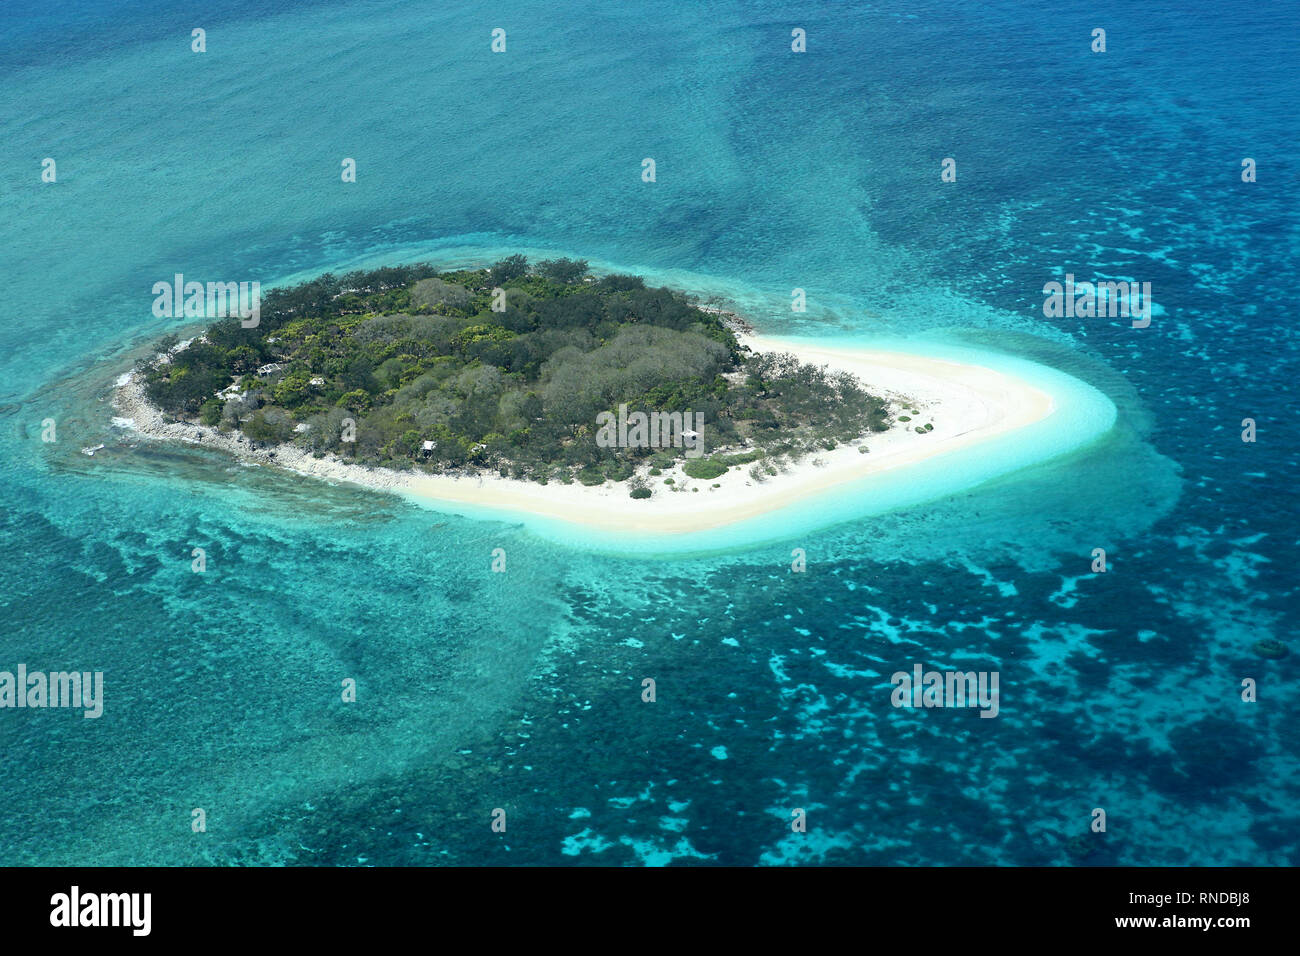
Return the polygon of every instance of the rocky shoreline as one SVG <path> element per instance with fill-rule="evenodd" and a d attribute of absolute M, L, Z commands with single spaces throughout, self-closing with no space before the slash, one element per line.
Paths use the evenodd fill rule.
<path fill-rule="evenodd" d="M 344 481 L 372 488 L 396 490 L 410 485 L 410 476 L 386 469 L 378 469 L 346 462 L 330 454 L 318 459 L 310 452 L 289 444 L 259 446 L 240 433 L 226 434 L 211 426 L 166 420 L 160 409 L 148 402 L 138 373 L 130 372 L 115 386 L 112 403 L 120 416 L 114 424 L 130 428 L 139 435 L 157 440 L 182 442 L 220 450 L 244 461 L 279 467 L 305 476 L 333 481 Z"/>

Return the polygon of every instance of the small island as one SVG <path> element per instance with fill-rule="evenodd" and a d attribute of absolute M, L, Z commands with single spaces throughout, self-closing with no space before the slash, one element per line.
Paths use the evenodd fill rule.
<path fill-rule="evenodd" d="M 626 274 L 592 275 L 585 262 L 557 258 L 534 264 L 516 255 L 484 268 L 441 271 L 423 263 L 325 276 L 263 295 L 257 325 L 246 329 L 239 318 L 217 319 L 184 341 L 169 334 L 117 382 L 112 398 L 123 443 L 137 436 L 197 445 L 319 480 L 395 493 L 438 510 L 512 520 L 599 536 L 681 536 L 756 520 L 771 535 L 784 525 L 766 519 L 795 505 L 816 510 L 825 495 L 849 487 L 862 509 L 885 507 L 911 485 L 909 469 L 1033 424 L 1054 413 L 1053 396 L 1007 372 L 928 354 L 817 339 L 775 339 L 758 335 L 733 312 Z"/>
<path fill-rule="evenodd" d="M 487 474 L 540 484 L 624 485 L 632 498 L 650 498 L 651 482 L 676 466 L 688 477 L 708 481 L 739 467 L 761 482 L 810 454 L 825 452 L 891 427 L 888 405 L 848 372 L 800 361 L 790 352 L 754 352 L 737 339 L 745 330 L 736 317 L 630 275 L 591 276 L 586 263 L 563 258 L 531 264 L 518 254 L 482 269 L 440 272 L 428 265 L 400 266 L 321 277 L 264 295 L 257 327 L 246 328 L 237 317 L 217 321 L 185 344 L 168 335 L 136 369 L 136 379 L 147 401 L 173 423 L 205 426 L 254 450 L 282 447 L 372 468 L 440 474 Z"/>

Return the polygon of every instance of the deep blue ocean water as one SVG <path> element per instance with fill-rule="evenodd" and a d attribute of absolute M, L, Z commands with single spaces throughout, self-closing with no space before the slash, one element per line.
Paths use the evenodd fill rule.
<path fill-rule="evenodd" d="M 7 4 L 0 12 L 0 356 L 0 668 L 103 670 L 105 716 L 0 709 L 0 863 L 336 864 L 727 863 L 1290 865 L 1300 863 L 1296 555 L 1297 344 L 1288 309 L 1300 282 L 1294 4 L 1140 3 L 569 3 L 234 2 L 197 15 L 189 3 Z M 372 262 L 486 260 L 516 248 L 582 256 L 659 276 L 705 276 L 770 334 L 900 337 L 996 351 L 1058 368 L 1104 392 L 1119 412 L 1115 429 L 1091 445 L 932 501 L 798 533 L 779 543 L 668 558 L 593 552 L 504 521 L 481 521 L 135 439 L 109 423 L 108 388 L 142 348 L 179 323 L 151 315 L 151 284 L 172 276 L 273 283 Z M 1118 319 L 1044 317 L 1042 285 L 1065 274 L 1151 281 L 1157 314 L 1145 330 Z M 889 674 L 913 666 L 1000 672 L 1001 714 L 891 708 Z M 1265 661 L 1251 647 L 1265 637 L 1292 643 L 1291 657 Z M 790 313 L 791 288 L 807 289 L 809 312 Z M 191 28 L 206 28 L 208 53 L 190 52 Z M 357 159 L 357 183 L 340 182 L 341 158 Z M 1107 833 L 1088 833 L 1094 807 L 1107 810 Z M 790 52 L 791 28 L 807 30 L 807 53 Z M 1092 28 L 1107 29 L 1107 53 L 1090 52 Z M 492 28 L 507 29 L 507 52 L 490 53 Z M 808 833 L 790 831 L 793 807 L 808 811 Z M 939 181 L 944 157 L 957 159 L 957 183 Z M 58 182 L 40 182 L 43 158 L 57 160 Z M 1258 182 L 1241 182 L 1242 158 L 1257 160 Z M 808 571 L 791 573 L 791 549 L 807 551 Z M 642 158 L 656 159 L 657 183 L 641 182 Z M 507 573 L 491 573 L 492 549 L 506 549 Z M 208 552 L 207 572 L 190 571 L 193 547 Z M 657 702 L 641 702 L 642 678 L 657 680 Z M 491 832 L 492 809 L 506 809 L 507 833 Z M 356 704 L 339 698 L 346 677 L 359 682 Z M 191 832 L 193 808 L 207 811 L 207 832 Z M 1244 678 L 1258 682 L 1258 702 L 1241 701 Z M 1099 546 L 1111 570 L 1090 573 Z"/>

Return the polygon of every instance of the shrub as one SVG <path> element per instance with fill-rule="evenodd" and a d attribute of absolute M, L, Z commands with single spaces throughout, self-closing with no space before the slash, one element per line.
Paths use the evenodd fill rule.
<path fill-rule="evenodd" d="M 371 406 L 371 397 L 364 389 L 355 389 L 342 395 L 336 403 L 337 407 L 344 407 L 363 414 L 369 411 Z"/>
<path fill-rule="evenodd" d="M 612 481 L 617 482 L 625 481 L 633 475 L 635 470 L 632 464 L 622 459 L 617 459 L 606 464 L 604 468 L 604 474 L 606 478 Z"/>
<path fill-rule="evenodd" d="M 207 426 L 215 426 L 220 422 L 223 408 L 223 403 L 214 397 L 204 402 L 200 410 L 200 419 L 201 423 Z"/>
<path fill-rule="evenodd" d="M 650 498 L 652 495 L 651 489 L 644 487 L 640 487 L 631 489 L 630 497 L 634 499 L 643 499 Z"/>
<path fill-rule="evenodd" d="M 470 293 L 464 287 L 450 284 L 435 277 L 418 281 L 412 288 L 410 295 L 412 307 L 434 309 L 442 307 L 461 309 L 470 304 Z"/>
<path fill-rule="evenodd" d="M 756 461 L 766 455 L 763 450 L 760 449 L 749 452 L 732 455 L 722 455 L 714 456 L 713 461 L 729 467 L 743 465 Z"/>
<path fill-rule="evenodd" d="M 689 477 L 701 480 L 709 480 L 720 476 L 728 470 L 727 465 L 712 459 L 693 459 L 686 462 L 683 466 L 684 473 Z"/>
<path fill-rule="evenodd" d="M 244 424 L 243 431 L 246 436 L 253 441 L 266 444 L 277 444 L 288 440 L 292 435 L 292 423 L 283 410 L 271 407 L 255 412 L 250 421 Z"/>

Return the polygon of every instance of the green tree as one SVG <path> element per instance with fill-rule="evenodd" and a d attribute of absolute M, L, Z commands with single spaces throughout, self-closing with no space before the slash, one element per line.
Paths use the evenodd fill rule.
<path fill-rule="evenodd" d="M 272 389 L 272 398 L 275 403 L 289 408 L 295 408 L 303 404 L 311 396 L 311 387 L 309 383 L 310 375 L 305 372 L 295 372 L 287 376 L 274 385 Z"/>
<path fill-rule="evenodd" d="M 346 393 L 339 398 L 336 404 L 341 407 L 345 407 L 363 414 L 371 409 L 371 395 L 361 389 L 356 389 Z"/>
<path fill-rule="evenodd" d="M 565 284 L 575 283 L 583 278 L 589 271 L 588 261 L 584 260 L 574 260 L 565 258 L 539 262 L 537 268 L 540 274 L 554 281 Z"/>
<path fill-rule="evenodd" d="M 524 255 L 513 255 L 494 264 L 490 268 L 488 274 L 489 285 L 496 287 L 502 286 L 510 280 L 524 276 L 528 270 L 528 261 Z"/>

